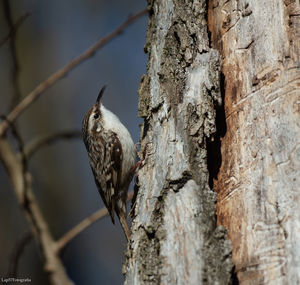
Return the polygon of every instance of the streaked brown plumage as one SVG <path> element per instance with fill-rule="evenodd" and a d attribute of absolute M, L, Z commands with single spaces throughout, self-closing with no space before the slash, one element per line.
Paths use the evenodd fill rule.
<path fill-rule="evenodd" d="M 101 98 L 105 89 L 105 85 L 101 90 L 99 94 L 96 102 L 87 113 L 83 120 L 82 128 L 83 138 L 88 154 L 90 165 L 93 172 L 97 187 L 103 201 L 109 212 L 109 213 L 114 224 L 114 212 L 118 216 L 128 241 L 130 237 L 130 232 L 126 220 L 126 201 L 128 188 L 133 176 L 133 171 L 136 159 L 136 152 L 134 144 L 130 135 L 126 128 L 113 113 L 106 109 L 101 102 Z"/>

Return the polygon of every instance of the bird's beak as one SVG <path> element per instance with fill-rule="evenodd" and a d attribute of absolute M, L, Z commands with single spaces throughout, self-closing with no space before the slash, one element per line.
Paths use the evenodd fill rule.
<path fill-rule="evenodd" d="M 99 104 L 100 104 L 101 99 L 105 90 L 107 86 L 108 85 L 104 85 L 100 91 L 97 98 L 96 103 Z"/>

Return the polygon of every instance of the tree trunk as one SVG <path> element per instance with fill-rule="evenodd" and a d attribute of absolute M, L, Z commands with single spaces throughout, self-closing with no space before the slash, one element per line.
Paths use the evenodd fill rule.
<path fill-rule="evenodd" d="M 209 24 L 212 35 L 212 45 L 222 53 L 223 62 L 222 71 L 225 78 L 225 107 L 227 131 L 222 143 L 222 164 L 214 188 L 218 194 L 218 223 L 225 226 L 228 230 L 233 249 L 233 259 L 240 284 L 300 284 L 300 183 L 299 179 L 300 159 L 299 128 L 300 44 L 300 9 L 298 0 L 245 0 L 219 1 L 210 1 L 209 14 Z"/>
<path fill-rule="evenodd" d="M 207 145 L 216 131 L 215 120 L 216 110 L 222 103 L 219 86 L 220 60 L 218 52 L 210 47 L 210 41 L 207 26 L 207 12 L 206 1 L 202 0 L 192 2 L 180 0 L 147 1 L 150 15 L 145 49 L 149 56 L 147 74 L 143 76 L 139 92 L 139 116 L 144 118 L 144 123 L 141 129 L 141 148 L 140 155 L 145 164 L 139 171 L 139 187 L 133 212 L 132 236 L 126 255 L 124 270 L 127 284 L 230 284 L 232 267 L 230 242 L 226 238 L 225 228 L 216 226 L 216 196 L 209 186 L 209 173 L 207 163 Z"/>

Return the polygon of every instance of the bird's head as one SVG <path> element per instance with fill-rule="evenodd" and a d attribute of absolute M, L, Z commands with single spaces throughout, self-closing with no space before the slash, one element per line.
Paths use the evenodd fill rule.
<path fill-rule="evenodd" d="M 99 131 L 99 127 L 101 129 L 103 124 L 102 120 L 101 107 L 102 103 L 101 102 L 102 97 L 106 88 L 105 84 L 100 91 L 98 95 L 97 99 L 95 103 L 89 110 L 85 115 L 82 124 L 82 128 L 83 138 L 85 142 L 87 141 L 89 136 L 91 136 L 93 132 L 98 131 Z"/>

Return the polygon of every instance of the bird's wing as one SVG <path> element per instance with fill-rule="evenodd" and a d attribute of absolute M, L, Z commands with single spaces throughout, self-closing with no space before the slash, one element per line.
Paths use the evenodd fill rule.
<path fill-rule="evenodd" d="M 102 142 L 100 139 L 98 146 L 95 146 L 95 150 L 97 154 L 98 160 L 94 165 L 97 167 L 92 167 L 95 179 L 98 189 L 103 201 L 109 212 L 114 224 L 114 214 L 116 207 L 115 203 L 119 195 L 121 173 L 122 169 L 122 159 L 123 153 L 121 144 L 117 136 L 114 132 L 107 132 Z"/>

